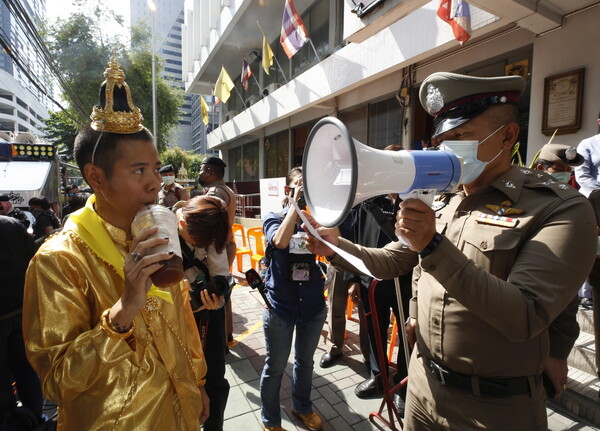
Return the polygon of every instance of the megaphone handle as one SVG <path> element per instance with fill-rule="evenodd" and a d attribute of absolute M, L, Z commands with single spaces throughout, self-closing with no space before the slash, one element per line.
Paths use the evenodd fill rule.
<path fill-rule="evenodd" d="M 437 189 L 413 189 L 407 194 L 403 194 L 399 195 L 402 200 L 412 199 L 416 199 L 420 200 L 430 207 L 432 206 L 435 198 L 435 194 L 437 193 Z M 411 245 L 403 238 L 398 230 L 395 230 L 395 234 L 399 239 L 402 244 L 403 248 L 407 248 Z"/>

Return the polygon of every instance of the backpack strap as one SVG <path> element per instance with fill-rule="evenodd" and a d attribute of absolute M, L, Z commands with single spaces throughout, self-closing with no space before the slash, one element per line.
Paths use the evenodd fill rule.
<path fill-rule="evenodd" d="M 198 259 L 185 241 L 180 236 L 179 239 L 181 247 L 182 253 L 184 271 L 192 267 L 196 267 L 203 272 L 207 281 L 210 280 L 210 276 L 208 267 L 204 263 Z"/>

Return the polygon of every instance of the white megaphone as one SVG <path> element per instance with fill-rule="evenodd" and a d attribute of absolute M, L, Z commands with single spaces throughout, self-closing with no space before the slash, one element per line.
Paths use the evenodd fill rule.
<path fill-rule="evenodd" d="M 453 153 L 446 151 L 385 151 L 372 148 L 353 139 L 345 125 L 338 118 L 327 117 L 320 120 L 312 129 L 308 138 L 303 157 L 303 188 L 307 204 L 312 215 L 321 226 L 331 227 L 339 225 L 355 205 L 369 198 L 390 193 L 397 193 L 402 196 L 418 190 L 425 190 L 437 192 L 450 191 L 458 185 L 461 175 L 461 161 Z"/>

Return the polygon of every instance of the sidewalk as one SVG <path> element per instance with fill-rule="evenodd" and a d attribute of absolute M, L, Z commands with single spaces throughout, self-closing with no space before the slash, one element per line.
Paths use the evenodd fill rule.
<path fill-rule="evenodd" d="M 238 284 L 231 295 L 232 302 L 235 345 L 232 346 L 228 355 L 226 376 L 231 386 L 225 417 L 225 430 L 259 431 L 263 429 L 260 417 L 260 398 L 259 387 L 260 375 L 264 362 L 265 350 L 262 326 L 263 303 L 259 293 L 244 284 Z M 312 395 L 315 411 L 323 418 L 323 429 L 339 431 L 352 430 L 370 430 L 387 429 L 378 420 L 376 425 L 369 421 L 369 414 L 378 410 L 381 403 L 380 398 L 367 400 L 359 399 L 354 394 L 354 387 L 368 377 L 358 345 L 358 326 L 356 311 L 353 318 L 347 322 L 347 337 L 343 360 L 330 368 L 322 369 L 318 364 L 321 357 L 328 347 L 326 343 L 328 327 L 324 326 L 321 339 L 314 357 L 315 363 Z M 306 430 L 300 420 L 291 414 L 290 376 L 293 356 L 284 375 L 281 395 L 283 426 L 286 430 Z M 555 431 L 577 430 L 582 431 L 592 431 L 597 429 L 574 419 L 557 410 L 548 408 L 548 430 Z"/>

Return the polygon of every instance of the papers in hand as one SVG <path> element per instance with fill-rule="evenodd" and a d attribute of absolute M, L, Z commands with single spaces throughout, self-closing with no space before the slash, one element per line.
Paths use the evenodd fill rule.
<path fill-rule="evenodd" d="M 343 250 L 337 247 L 323 239 L 306 218 L 298 206 L 294 199 L 289 199 L 296 212 L 298 213 L 302 221 L 310 233 L 334 251 L 334 252 L 363 273 L 373 278 L 379 279 L 371 274 L 362 260 Z"/>

